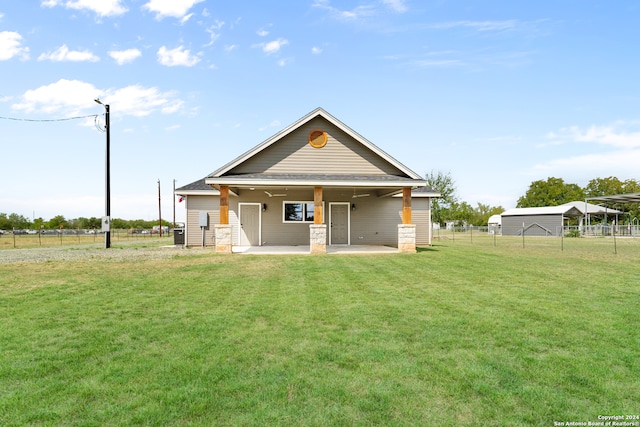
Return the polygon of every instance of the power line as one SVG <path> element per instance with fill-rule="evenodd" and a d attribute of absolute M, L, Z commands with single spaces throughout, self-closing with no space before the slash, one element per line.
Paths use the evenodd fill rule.
<path fill-rule="evenodd" d="M 73 120 L 89 118 L 93 118 L 95 119 L 101 115 L 94 114 L 93 115 L 81 116 L 65 118 L 53 119 L 32 119 L 20 118 L 8 117 L 0 116 L 0 119 L 7 120 L 17 121 L 36 122 L 56 122 Z"/>

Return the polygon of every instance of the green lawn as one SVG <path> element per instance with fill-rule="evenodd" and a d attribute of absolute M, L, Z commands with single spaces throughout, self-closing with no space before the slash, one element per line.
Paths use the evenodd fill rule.
<path fill-rule="evenodd" d="M 54 262 L 23 264 L 0 264 L 0 425 L 172 425 L 307 425 L 417 426 L 526 425 L 552 426 L 555 422 L 598 421 L 598 415 L 636 415 L 640 413 L 640 243 L 624 243 L 615 254 L 599 240 L 566 239 L 564 251 L 559 244 L 523 247 L 517 238 L 510 243 L 476 240 L 442 241 L 415 254 L 296 256 L 217 255 L 192 251 L 169 260 L 130 262 Z"/>

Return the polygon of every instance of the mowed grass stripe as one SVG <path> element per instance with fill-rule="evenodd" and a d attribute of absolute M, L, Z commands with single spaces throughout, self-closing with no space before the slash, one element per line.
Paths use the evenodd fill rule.
<path fill-rule="evenodd" d="M 640 298 L 640 269 L 633 254 L 587 256 L 542 248 L 480 247 L 459 242 L 446 242 L 412 255 L 278 256 L 180 256 L 164 261 L 7 264 L 0 267 L 0 425 L 441 425 L 550 425 L 554 421 L 595 420 L 600 413 L 637 413 L 640 336 L 637 309 Z"/>

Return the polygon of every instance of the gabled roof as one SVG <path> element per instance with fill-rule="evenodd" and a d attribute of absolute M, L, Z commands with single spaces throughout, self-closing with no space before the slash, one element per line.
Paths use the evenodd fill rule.
<path fill-rule="evenodd" d="M 268 184 L 274 181 L 279 181 L 294 185 L 307 185 L 321 182 L 325 185 L 337 185 L 364 186 L 379 185 L 385 187 L 410 185 L 416 187 L 422 187 L 426 185 L 426 181 L 418 174 L 410 169 L 330 114 L 321 108 L 317 108 L 287 127 L 207 176 L 205 180 L 206 184 L 219 184 L 223 182 L 230 185 L 253 185 Z M 317 117 L 321 117 L 336 127 L 357 142 L 400 171 L 404 176 L 389 177 L 381 176 L 358 176 L 347 174 L 339 175 L 268 174 L 249 174 L 233 175 L 228 173 L 232 170 L 265 150 Z"/>
<path fill-rule="evenodd" d="M 563 205 L 568 205 L 577 208 L 580 212 L 584 213 L 586 205 L 586 210 L 588 214 L 594 215 L 607 214 L 620 214 L 624 213 L 624 212 L 602 206 L 584 202 L 585 201 L 576 201 L 572 202 L 568 202 Z"/>
<path fill-rule="evenodd" d="M 205 183 L 205 178 L 203 178 L 176 189 L 174 194 L 183 196 L 190 195 L 219 195 L 219 191 L 213 188 L 209 185 Z"/>
<path fill-rule="evenodd" d="M 582 212 L 574 206 L 566 205 L 560 205 L 558 206 L 537 207 L 521 208 L 515 208 L 509 209 L 502 213 L 501 216 L 517 216 L 540 215 L 563 215 L 578 216 L 582 215 Z"/>

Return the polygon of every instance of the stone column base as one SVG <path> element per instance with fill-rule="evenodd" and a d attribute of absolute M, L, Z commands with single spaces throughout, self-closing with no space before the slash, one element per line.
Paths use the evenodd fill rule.
<path fill-rule="evenodd" d="M 416 253 L 416 224 L 398 224 L 398 253 Z"/>
<path fill-rule="evenodd" d="M 222 254 L 232 254 L 232 229 L 231 225 L 216 224 L 214 225 L 215 237 L 215 252 Z"/>
<path fill-rule="evenodd" d="M 326 224 L 311 224 L 310 227 L 310 254 L 327 254 L 327 246 L 326 244 L 327 240 L 326 236 L 327 230 Z"/>

